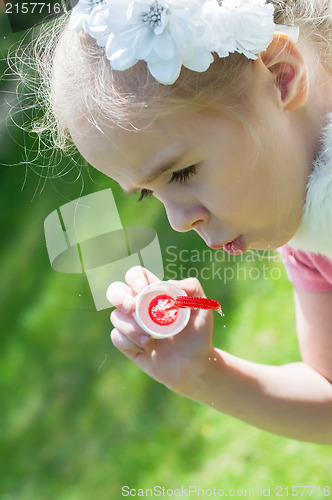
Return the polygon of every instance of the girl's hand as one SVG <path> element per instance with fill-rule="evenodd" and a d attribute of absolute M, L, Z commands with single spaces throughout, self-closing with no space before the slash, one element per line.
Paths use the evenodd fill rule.
<path fill-rule="evenodd" d="M 114 327 L 111 333 L 112 342 L 122 353 L 132 360 L 145 372 L 155 379 L 173 390 L 181 393 L 190 382 L 191 374 L 202 369 L 212 352 L 212 312 L 207 310 L 192 310 L 189 322 L 185 329 L 177 335 L 164 339 L 153 339 L 139 327 L 132 316 L 135 309 L 135 296 L 150 283 L 160 281 L 157 277 L 142 267 L 136 266 L 128 271 L 125 278 L 127 284 L 120 282 L 113 283 L 109 286 L 107 294 L 108 299 L 116 308 L 111 314 L 111 321 Z M 181 281 L 170 281 L 184 290 L 190 296 L 206 297 L 198 280 L 194 278 L 189 278 Z"/>

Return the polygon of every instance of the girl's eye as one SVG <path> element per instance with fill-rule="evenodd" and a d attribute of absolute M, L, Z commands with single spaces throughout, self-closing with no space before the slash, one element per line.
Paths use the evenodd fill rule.
<path fill-rule="evenodd" d="M 142 189 L 140 192 L 140 193 L 139 197 L 137 201 L 140 202 L 144 199 L 151 197 L 153 193 L 153 191 L 146 189 Z"/>
<path fill-rule="evenodd" d="M 175 182 L 179 183 L 183 183 L 189 181 L 193 176 L 197 174 L 197 165 L 193 165 L 186 168 L 173 172 L 170 180 L 169 183 Z"/>
<path fill-rule="evenodd" d="M 173 172 L 170 181 L 167 183 L 174 183 L 172 182 L 180 183 L 184 183 L 190 180 L 193 176 L 197 174 L 197 165 L 193 165 L 186 168 Z M 139 199 L 138 197 L 138 202 L 140 202 L 144 199 L 151 197 L 153 194 L 153 190 L 143 189 L 140 192 Z"/>

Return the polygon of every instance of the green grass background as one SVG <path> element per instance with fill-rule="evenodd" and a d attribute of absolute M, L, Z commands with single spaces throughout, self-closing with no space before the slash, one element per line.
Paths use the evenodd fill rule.
<path fill-rule="evenodd" d="M 172 244 L 178 249 L 197 249 L 203 255 L 204 246 L 195 234 L 177 234 L 169 228 L 162 206 L 154 200 L 137 205 L 135 197 L 126 197 L 112 181 L 94 171 L 84 170 L 81 178 L 75 181 L 76 172 L 57 180 L 43 180 L 40 175 L 45 169 L 35 167 L 48 162 L 39 157 L 34 163 L 36 172 L 22 164 L 27 156 L 34 158 L 35 138 L 23 135 L 17 126 L 5 121 L 7 100 L 13 88 L 3 59 L 0 68 L 0 163 L 1 243 L 0 266 L 0 330 L 0 434 L 0 500 L 116 500 L 121 498 L 121 487 L 127 485 L 133 488 L 152 488 L 157 485 L 170 489 L 192 485 L 206 488 L 239 489 L 237 496 L 245 496 L 245 490 L 251 488 L 259 497 L 261 488 L 271 486 L 271 497 L 276 498 L 276 485 L 284 488 L 281 496 L 286 497 L 286 488 L 295 485 L 331 486 L 332 468 L 331 447 L 295 441 L 267 433 L 174 394 L 144 374 L 113 347 L 109 339 L 111 327 L 109 320 L 110 309 L 96 313 L 85 275 L 58 274 L 50 267 L 43 232 L 43 223 L 48 214 L 61 205 L 82 195 L 112 187 L 123 225 L 152 226 L 157 232 L 163 249 Z M 246 264 L 247 272 L 265 265 L 280 269 L 281 279 L 246 279 L 229 281 L 225 284 L 217 280 L 201 280 L 207 295 L 221 300 L 226 316 L 216 318 L 214 335 L 215 345 L 247 359 L 262 363 L 280 364 L 300 360 L 296 337 L 292 288 L 280 263 L 259 259 Z M 6 17 L 2 14 L 0 18 L 0 59 L 5 58 L 10 45 L 23 34 L 11 34 Z M 199 262 L 185 265 L 189 273 L 211 264 Z M 311 494 L 311 498 L 324 498 L 317 488 Z M 63 158 L 59 168 L 70 165 L 70 158 Z M 308 498 L 310 489 L 302 496 Z"/>

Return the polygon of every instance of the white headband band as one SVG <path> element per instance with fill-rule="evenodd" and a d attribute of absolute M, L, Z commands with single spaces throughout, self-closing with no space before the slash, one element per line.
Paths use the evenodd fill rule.
<path fill-rule="evenodd" d="M 205 72 L 214 60 L 212 53 L 225 57 L 234 52 L 242 53 L 249 59 L 257 59 L 257 55 L 268 47 L 272 40 L 274 32 L 280 31 L 289 34 L 297 39 L 298 28 L 275 25 L 273 20 L 274 8 L 272 4 L 267 4 L 265 0 L 224 0 L 221 6 L 214 0 L 79 0 L 78 4 L 73 8 L 68 28 L 79 32 L 82 28 L 97 41 L 98 45 L 105 48 L 105 52 L 113 70 L 123 71 L 130 68 L 140 60 L 146 61 L 149 71 L 158 82 L 165 85 L 172 85 L 179 77 L 182 66 L 197 72 Z"/>

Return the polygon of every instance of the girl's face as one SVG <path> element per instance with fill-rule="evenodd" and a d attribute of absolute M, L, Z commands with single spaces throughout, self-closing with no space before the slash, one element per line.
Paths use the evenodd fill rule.
<path fill-rule="evenodd" d="M 214 113 L 191 113 L 161 118 L 137 132 L 104 128 L 103 133 L 97 132 L 93 135 L 79 136 L 76 130 L 72 135 L 78 148 L 89 163 L 115 180 L 128 192 L 137 191 L 141 198 L 151 194 L 160 200 L 165 207 L 170 224 L 174 230 L 182 232 L 194 230 L 201 236 L 209 247 L 218 249 L 228 242 L 238 239 L 235 246 L 241 252 L 250 249 L 263 249 L 276 248 L 287 242 L 293 235 L 299 225 L 305 194 L 306 179 L 309 172 L 312 159 L 304 140 L 300 134 L 295 132 L 287 113 L 277 112 L 277 116 L 266 114 L 266 109 L 260 118 L 259 112 L 255 123 L 260 133 L 260 143 L 255 142 L 248 131 L 239 120 Z"/>

